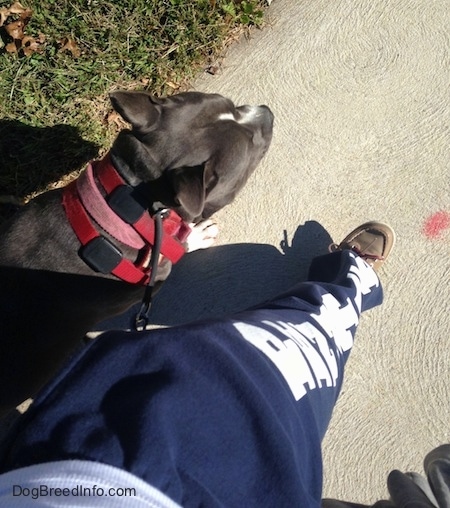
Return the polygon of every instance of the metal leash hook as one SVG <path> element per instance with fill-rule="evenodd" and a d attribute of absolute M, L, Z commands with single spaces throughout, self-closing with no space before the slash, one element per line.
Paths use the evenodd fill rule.
<path fill-rule="evenodd" d="M 149 322 L 149 318 L 148 315 L 150 310 L 151 304 L 151 297 L 149 302 L 146 303 L 143 301 L 139 310 L 135 318 L 135 330 L 140 332 L 145 330 Z"/>
<path fill-rule="evenodd" d="M 163 220 L 167 215 L 167 208 L 160 208 L 155 211 L 153 216 L 155 223 L 155 236 L 154 243 L 151 255 L 150 264 L 151 271 L 149 280 L 146 286 L 145 291 L 140 308 L 135 317 L 135 327 L 136 331 L 144 331 L 149 323 L 149 313 L 151 308 L 153 292 L 155 284 L 161 248 L 163 233 Z"/>

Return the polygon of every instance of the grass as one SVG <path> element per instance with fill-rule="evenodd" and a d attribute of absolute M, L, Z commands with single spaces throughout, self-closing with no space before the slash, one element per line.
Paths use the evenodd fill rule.
<path fill-rule="evenodd" d="M 117 118 L 111 112 L 106 92 L 119 88 L 148 90 L 158 96 L 171 94 L 187 88 L 190 80 L 203 69 L 214 73 L 217 60 L 229 42 L 244 30 L 261 25 L 263 18 L 263 3 L 259 0 L 244 1 L 210 0 L 22 0 L 22 5 L 0 0 L 0 77 L 0 196 L 13 195 L 22 198 L 46 188 L 108 147 L 117 131 Z"/>

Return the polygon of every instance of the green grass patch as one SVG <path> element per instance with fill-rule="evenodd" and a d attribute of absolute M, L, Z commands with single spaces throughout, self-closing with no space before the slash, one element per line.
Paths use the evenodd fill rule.
<path fill-rule="evenodd" d="M 9 194 L 24 196 L 43 188 L 72 169 L 76 169 L 110 145 L 117 129 L 108 114 L 110 110 L 106 92 L 119 88 L 148 90 L 160 96 L 183 90 L 200 69 L 213 64 L 229 41 L 240 31 L 262 24 L 263 9 L 261 1 L 190 0 L 128 0 L 112 1 L 90 0 L 21 0 L 22 7 L 29 10 L 20 12 L 20 4 L 0 0 L 0 195 Z"/>

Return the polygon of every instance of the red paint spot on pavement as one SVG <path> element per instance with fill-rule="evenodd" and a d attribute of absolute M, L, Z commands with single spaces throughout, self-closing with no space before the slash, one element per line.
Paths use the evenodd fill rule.
<path fill-rule="evenodd" d="M 438 238 L 444 230 L 450 228 L 450 214 L 444 211 L 439 211 L 428 218 L 425 222 L 423 228 L 423 232 L 429 239 Z"/>

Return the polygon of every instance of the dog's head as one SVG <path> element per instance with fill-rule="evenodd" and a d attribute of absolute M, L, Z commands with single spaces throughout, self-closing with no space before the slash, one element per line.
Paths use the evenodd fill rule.
<path fill-rule="evenodd" d="M 145 92 L 116 91 L 110 95 L 114 109 L 131 125 L 131 130 L 125 130 L 120 133 L 111 150 L 112 161 L 132 185 L 139 185 L 153 202 L 158 201 L 176 211 L 185 221 L 198 221 L 209 217 L 215 212 L 232 201 L 237 193 L 243 186 L 269 147 L 273 128 L 273 115 L 267 106 L 235 106 L 232 101 L 217 94 L 208 94 L 196 92 L 188 92 L 162 99 L 157 98 Z"/>

